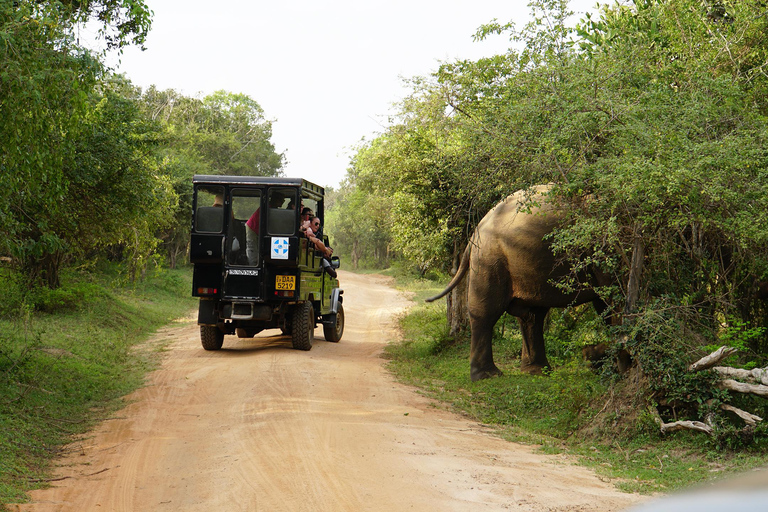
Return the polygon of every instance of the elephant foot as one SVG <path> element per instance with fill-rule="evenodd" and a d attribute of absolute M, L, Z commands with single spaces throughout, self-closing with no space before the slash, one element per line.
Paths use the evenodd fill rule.
<path fill-rule="evenodd" d="M 549 369 L 549 365 L 533 364 L 521 364 L 521 371 L 528 374 L 533 375 L 542 375 L 544 371 Z"/>
<path fill-rule="evenodd" d="M 478 369 L 471 369 L 471 378 L 472 382 L 476 382 L 482 380 L 494 377 L 502 376 L 503 372 L 494 365 L 491 369 L 480 370 Z"/>

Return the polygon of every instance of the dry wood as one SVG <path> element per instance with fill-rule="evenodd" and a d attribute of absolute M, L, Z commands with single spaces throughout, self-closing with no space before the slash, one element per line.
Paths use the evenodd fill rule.
<path fill-rule="evenodd" d="M 713 370 L 726 377 L 731 377 L 737 379 L 741 379 L 760 383 L 768 386 L 768 369 L 764 368 L 749 370 L 727 367 L 722 367 L 718 366 L 713 368 Z"/>
<path fill-rule="evenodd" d="M 719 362 L 737 352 L 737 349 L 731 347 L 723 346 L 707 356 L 704 357 L 689 366 L 689 371 L 699 371 L 716 366 Z"/>
<path fill-rule="evenodd" d="M 758 422 L 764 419 L 760 417 L 727 404 L 721 404 L 720 408 L 726 411 L 732 412 L 741 418 L 746 424 L 754 426 Z"/>
<path fill-rule="evenodd" d="M 718 384 L 719 388 L 742 393 L 748 393 L 768 398 L 768 368 L 749 370 L 728 367 L 716 366 L 722 360 L 737 352 L 735 348 L 724 346 L 688 366 L 690 371 L 699 371 L 711 368 L 723 377 L 729 377 L 752 381 L 761 384 L 749 384 L 730 379 L 723 379 Z M 671 423 L 664 423 L 657 411 L 653 408 L 652 413 L 662 433 L 671 432 L 679 430 L 696 430 L 712 435 L 713 431 L 709 417 L 706 423 L 695 421 L 678 421 Z M 727 404 L 720 404 L 721 409 L 735 414 L 747 424 L 747 428 L 754 426 L 757 422 L 764 421 L 761 417 Z"/>
<path fill-rule="evenodd" d="M 709 435 L 712 435 L 713 431 L 712 427 L 704 423 L 697 421 L 678 421 L 671 423 L 661 423 L 660 428 L 662 433 L 672 432 L 680 430 L 693 430 L 703 432 Z"/>
<path fill-rule="evenodd" d="M 725 379 L 719 383 L 720 388 L 743 393 L 755 394 L 755 395 L 768 398 L 768 386 L 763 385 L 742 383 L 731 379 Z"/>
<path fill-rule="evenodd" d="M 664 423 L 659 414 L 656 408 L 651 407 L 649 410 L 655 421 L 659 426 L 662 433 L 671 432 L 681 430 L 694 430 L 702 432 L 712 436 L 713 431 L 712 427 L 704 423 L 696 421 L 678 421 L 671 423 Z"/>

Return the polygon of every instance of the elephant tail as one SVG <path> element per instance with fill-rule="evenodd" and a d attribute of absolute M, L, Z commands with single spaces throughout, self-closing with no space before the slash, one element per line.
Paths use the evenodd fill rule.
<path fill-rule="evenodd" d="M 467 245 L 463 254 L 460 265 L 455 275 L 452 280 L 442 292 L 435 296 L 425 299 L 426 302 L 432 302 L 445 296 L 457 286 L 465 276 L 469 268 L 471 249 L 472 242 L 470 241 Z"/>

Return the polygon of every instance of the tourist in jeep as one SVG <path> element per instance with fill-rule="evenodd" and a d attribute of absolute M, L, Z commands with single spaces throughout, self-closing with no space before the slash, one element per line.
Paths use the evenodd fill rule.
<path fill-rule="evenodd" d="M 329 260 L 332 256 L 333 250 L 331 247 L 325 245 L 322 239 L 322 230 L 319 217 L 314 216 L 310 222 L 310 225 L 305 232 L 310 241 L 322 255 L 322 265 L 325 271 L 330 275 L 336 279 L 337 275 L 335 270 L 332 266 Z"/>
<path fill-rule="evenodd" d="M 309 232 L 308 234 L 307 230 L 310 229 L 311 220 L 314 216 L 314 215 L 311 209 L 307 207 L 304 207 L 301 214 L 301 221 L 300 230 L 305 236 L 309 237 L 309 235 L 315 233 Z"/>

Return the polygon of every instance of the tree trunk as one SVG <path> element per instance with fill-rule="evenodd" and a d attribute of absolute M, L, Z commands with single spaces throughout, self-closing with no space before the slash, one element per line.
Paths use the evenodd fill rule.
<path fill-rule="evenodd" d="M 352 266 L 353 270 L 358 268 L 359 258 L 360 256 L 358 250 L 359 252 L 359 243 L 356 239 L 353 243 L 351 254 Z"/>
<path fill-rule="evenodd" d="M 57 289 L 60 285 L 60 270 L 63 259 L 63 254 L 59 251 L 52 253 L 46 253 L 41 257 L 27 263 L 24 267 L 24 272 L 27 276 L 29 285 L 32 286 L 41 282 L 45 286 L 51 289 Z"/>
<path fill-rule="evenodd" d="M 629 277 L 627 287 L 627 297 L 624 311 L 625 315 L 629 315 L 635 310 L 639 297 L 641 276 L 644 262 L 644 247 L 642 237 L 639 229 L 636 229 L 630 269 L 629 270 Z"/>
<path fill-rule="evenodd" d="M 176 269 L 177 259 L 178 249 L 174 244 L 169 251 L 169 266 L 171 270 L 175 270 Z"/>
<path fill-rule="evenodd" d="M 469 319 L 467 304 L 467 278 L 465 277 L 453 291 L 448 294 L 447 301 L 447 320 L 450 327 L 450 335 L 455 336 L 468 329 Z M 455 276 L 460 264 L 464 248 L 457 243 L 454 244 L 451 274 Z"/>

